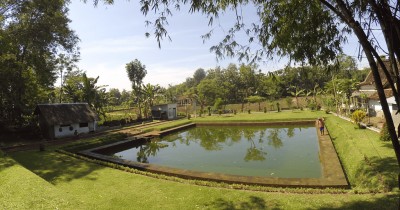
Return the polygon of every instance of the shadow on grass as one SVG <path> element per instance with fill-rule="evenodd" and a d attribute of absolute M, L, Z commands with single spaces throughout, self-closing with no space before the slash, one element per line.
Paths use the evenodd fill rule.
<path fill-rule="evenodd" d="M 315 209 L 329 210 L 340 209 L 398 209 L 398 195 L 394 194 L 387 194 L 387 195 L 369 200 L 359 200 L 351 202 L 343 202 L 339 200 L 337 202 L 333 201 L 332 204 L 324 204 L 322 199 L 320 202 L 315 200 L 311 201 L 318 206 L 324 206 L 317 208 L 311 206 L 308 208 Z M 229 200 L 217 199 L 206 205 L 210 209 L 233 210 L 246 210 L 250 209 L 255 210 L 278 209 L 285 209 L 284 205 L 279 203 L 279 201 L 268 201 L 262 198 L 255 196 L 250 196 L 248 201 L 237 202 Z M 299 208 L 304 208 L 307 206 L 299 206 Z M 283 194 L 278 196 L 284 196 Z"/>
<path fill-rule="evenodd" d="M 38 152 L 40 151 L 30 151 L 28 152 L 23 152 L 13 153 L 9 155 L 16 161 L 24 167 L 33 172 L 47 181 L 53 184 L 57 184 L 57 182 L 67 182 L 71 181 L 75 179 L 79 179 L 84 178 L 90 180 L 96 180 L 97 178 L 95 171 L 104 168 L 104 167 L 94 164 L 76 159 L 72 157 L 59 153 L 52 151 Z"/>
<path fill-rule="evenodd" d="M 365 158 L 363 162 L 359 167 L 356 172 L 355 177 L 357 177 L 357 185 L 361 185 L 362 187 L 366 187 L 372 189 L 376 189 L 382 191 L 390 191 L 397 186 L 397 180 L 398 168 L 397 161 L 395 157 L 387 157 L 385 158 L 374 157 L 370 158 Z"/>
<path fill-rule="evenodd" d="M 378 198 L 374 199 L 371 201 L 357 201 L 340 203 L 338 206 L 330 207 L 322 207 L 318 209 L 325 210 L 332 210 L 341 209 L 339 210 L 347 209 L 351 210 L 356 209 L 386 209 L 399 209 L 399 195 L 393 194 L 388 194 L 388 195 Z"/>
<path fill-rule="evenodd" d="M 281 209 L 281 206 L 275 203 L 268 203 L 262 198 L 254 196 L 250 196 L 248 201 L 239 202 L 229 201 L 231 200 L 218 199 L 214 201 L 209 204 L 206 206 L 212 209 L 229 210 L 245 210 L 250 209 L 254 210 L 275 209 Z"/>
<path fill-rule="evenodd" d="M 393 146 L 391 141 L 386 141 L 383 146 L 384 147 L 388 148 L 393 150 Z"/>
<path fill-rule="evenodd" d="M 14 164 L 15 166 L 15 161 L 11 159 L 12 158 L 6 156 L 6 154 L 4 154 L 0 149 L 0 172 L 8 168 L 13 166 Z"/>

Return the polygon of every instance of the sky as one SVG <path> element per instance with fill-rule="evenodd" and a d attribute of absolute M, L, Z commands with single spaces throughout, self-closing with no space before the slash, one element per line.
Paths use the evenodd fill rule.
<path fill-rule="evenodd" d="M 147 74 L 144 80 L 144 84 L 150 83 L 154 85 L 158 84 L 165 87 L 182 83 L 186 78 L 191 77 L 197 69 L 202 68 L 206 70 L 220 66 L 224 69 L 230 63 L 240 64 L 236 58 L 226 58 L 222 60 L 217 60 L 215 54 L 209 50 L 211 46 L 217 44 L 234 19 L 233 15 L 227 15 L 221 18 L 211 29 L 208 25 L 208 18 L 199 14 L 188 14 L 187 10 L 181 8 L 181 12 L 175 12 L 173 17 L 169 19 L 168 31 L 172 41 L 164 40 L 161 44 L 161 50 L 154 36 L 146 38 L 145 33 L 150 32 L 150 28 L 146 28 L 145 23 L 151 17 L 145 17 L 140 11 L 139 1 L 117 1 L 112 5 L 99 4 L 95 8 L 90 0 L 86 4 L 78 0 L 74 0 L 69 6 L 70 27 L 80 39 L 80 60 L 77 65 L 81 69 L 85 71 L 90 78 L 99 76 L 98 85 L 108 85 L 108 88 L 114 88 L 130 90 L 131 86 L 125 68 L 126 64 L 136 59 L 146 66 Z M 277 58 L 260 64 L 259 68 L 265 73 L 283 68 L 287 63 L 286 59 Z M 356 39 L 351 36 L 344 48 L 344 52 L 348 55 L 357 57 L 358 53 Z M 244 8 L 244 18 L 250 22 L 257 17 L 252 8 Z M 201 36 L 207 32 L 214 28 L 213 36 L 204 43 Z M 359 68 L 365 67 L 368 63 L 364 60 L 359 63 Z"/>

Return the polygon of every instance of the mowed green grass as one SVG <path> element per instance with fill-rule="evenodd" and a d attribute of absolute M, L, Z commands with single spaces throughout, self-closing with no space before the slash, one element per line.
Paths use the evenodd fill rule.
<path fill-rule="evenodd" d="M 356 125 L 349 122 L 333 116 L 326 117 L 326 123 L 337 152 L 344 168 L 350 183 L 352 184 L 353 189 L 359 190 L 376 191 L 391 191 L 393 187 L 397 187 L 397 175 L 399 172 L 399 168 L 391 142 L 386 142 L 379 140 L 379 133 L 366 129 L 359 129 Z"/>
<path fill-rule="evenodd" d="M 200 186 L 184 182 L 178 182 L 161 179 L 157 179 L 143 175 L 125 172 L 78 159 L 49 149 L 44 152 L 33 151 L 13 153 L 8 156 L 1 154 L 0 163 L 0 209 L 141 209 L 397 209 L 398 196 L 397 189 L 387 193 L 382 192 L 376 193 L 356 194 L 354 190 L 342 191 L 338 195 L 322 191 L 313 191 L 309 194 L 294 193 L 289 190 L 285 193 L 248 191 L 222 188 Z M 360 165 L 364 159 L 350 157 L 355 155 L 350 151 L 356 150 L 355 146 L 368 142 L 361 140 L 367 135 L 371 135 L 365 130 L 354 130 L 354 125 L 330 115 L 326 117 L 328 129 L 332 134 L 338 132 L 341 134 L 334 136 L 334 144 L 339 144 L 344 155 L 341 159 L 352 177 L 356 178 L 353 165 Z M 374 148 L 378 148 L 379 157 L 395 157 L 386 143 L 381 144 L 374 135 L 371 139 Z M 368 145 L 358 149 L 364 154 L 373 156 L 373 152 Z M 307 116 L 311 119 L 323 114 L 304 111 L 302 116 Z M 350 136 L 358 143 L 352 143 L 345 139 Z M 390 178 L 392 171 L 381 176 Z M 265 121 L 268 117 L 276 118 L 263 113 Z M 258 119 L 263 119 L 255 114 L 249 114 Z M 375 165 L 372 164 L 371 169 L 376 170 Z M 389 169 L 381 166 L 380 170 Z M 341 128 L 335 131 L 332 127 Z M 348 131 L 349 135 L 341 135 Z M 363 185 L 362 189 L 370 189 Z M 349 178 L 350 182 L 354 181 Z"/>
<path fill-rule="evenodd" d="M 192 117 L 191 120 L 195 122 L 210 121 L 222 121 L 220 122 L 229 121 L 240 121 L 244 122 L 249 121 L 260 121 L 267 122 L 282 121 L 301 120 L 318 119 L 316 118 L 327 116 L 326 112 L 320 111 L 311 111 L 289 110 L 278 112 L 269 112 L 265 113 L 261 112 L 251 112 L 250 114 L 246 113 L 237 113 L 236 115 L 232 113 L 226 114 L 216 115 L 218 114 L 213 114 L 212 116 L 204 115 L 200 117 Z"/>

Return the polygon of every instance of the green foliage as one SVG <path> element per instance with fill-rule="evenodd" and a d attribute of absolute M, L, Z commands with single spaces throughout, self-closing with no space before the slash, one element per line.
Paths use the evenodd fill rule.
<path fill-rule="evenodd" d="M 139 113 L 138 114 L 138 118 L 142 118 L 142 112 L 141 103 L 143 99 L 142 88 L 143 80 L 147 73 L 146 66 L 141 63 L 138 59 L 135 59 L 135 60 L 128 63 L 125 66 L 128 77 L 132 84 L 132 88 L 134 92 L 135 96 L 135 101 L 138 105 L 138 109 Z"/>
<path fill-rule="evenodd" d="M 67 1 L 53 1 L 49 2 L 44 0 L 28 1 L 9 1 L 7 0 L 0 3 L 0 98 L 0 120 L 11 126 L 23 126 L 28 124 L 36 104 L 41 103 L 46 103 L 56 100 L 52 88 L 58 73 L 65 71 L 70 71 L 79 56 L 77 46 L 78 38 L 68 25 L 70 21 L 68 17 Z"/>
<path fill-rule="evenodd" d="M 254 95 L 256 96 L 250 96 L 246 98 L 245 97 L 246 101 L 248 101 L 250 103 L 257 103 L 261 102 L 265 100 L 265 98 L 260 96 Z"/>
<path fill-rule="evenodd" d="M 351 118 L 354 123 L 356 123 L 359 127 L 360 128 L 361 128 L 361 124 L 362 120 L 366 117 L 366 112 L 362 110 L 358 110 L 354 111 L 351 115 Z"/>
<path fill-rule="evenodd" d="M 388 127 L 386 123 L 386 121 L 383 125 L 383 126 L 380 132 L 380 137 L 378 138 L 382 141 L 391 141 L 391 138 L 389 132 Z"/>
<path fill-rule="evenodd" d="M 317 105 L 315 101 L 311 100 L 312 101 L 309 101 L 307 106 L 309 109 L 315 111 L 313 110 L 317 110 Z"/>
<path fill-rule="evenodd" d="M 214 105 L 214 109 L 217 110 L 221 110 L 222 109 L 223 101 L 221 98 L 217 98 L 215 101 Z"/>

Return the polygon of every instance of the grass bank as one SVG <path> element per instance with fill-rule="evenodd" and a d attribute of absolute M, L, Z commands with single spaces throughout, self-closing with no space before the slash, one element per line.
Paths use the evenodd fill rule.
<path fill-rule="evenodd" d="M 265 113 L 261 112 L 241 113 L 233 114 L 234 113 L 227 114 L 215 115 L 215 114 L 211 116 L 193 117 L 190 119 L 194 122 L 212 121 L 227 122 L 232 121 L 230 122 L 240 121 L 244 122 L 261 121 L 265 122 L 286 121 L 301 120 L 318 119 L 316 118 L 327 116 L 326 112 L 320 111 L 312 111 L 290 110 L 286 110 L 279 112 L 269 112 Z"/>
<path fill-rule="evenodd" d="M 314 119 L 320 116 L 326 116 L 326 122 L 345 169 L 353 190 L 345 190 L 333 195 L 330 191 L 311 191 L 303 193 L 284 189 L 276 192 L 263 192 L 244 190 L 237 190 L 215 187 L 206 187 L 183 181 L 179 182 L 166 179 L 158 179 L 138 173 L 130 173 L 97 164 L 57 152 L 50 148 L 43 152 L 33 151 L 13 153 L 6 156 L 0 153 L 0 209 L 54 208 L 67 209 L 214 209 L 384 209 L 397 209 L 398 193 L 393 188 L 393 171 L 399 171 L 395 161 L 393 165 L 394 152 L 388 144 L 379 141 L 378 135 L 367 130 L 355 130 L 354 125 L 331 115 L 325 115 L 321 112 L 302 112 L 298 113 L 292 112 L 248 114 L 242 114 L 243 121 L 254 119 L 267 121 L 272 120 Z M 224 117 L 218 116 L 191 119 L 194 120 L 213 121 Z M 95 144 L 109 142 L 111 138 L 100 138 L 91 140 Z M 87 141 L 73 143 L 76 147 L 80 146 L 84 147 L 92 144 Z M 373 177 L 382 177 L 372 185 L 367 184 Z M 380 187 L 378 191 L 374 190 L 376 186 Z M 366 194 L 356 194 L 362 191 Z M 379 193 L 368 193 L 370 191 Z"/>
<path fill-rule="evenodd" d="M 337 152 L 347 175 L 348 179 L 354 190 L 371 191 L 371 192 L 380 191 L 390 191 L 397 186 L 397 175 L 399 171 L 399 168 L 391 142 L 384 142 L 379 139 L 379 134 L 373 131 L 366 129 L 360 129 L 354 124 L 331 115 L 326 118 L 326 123 Z"/>

